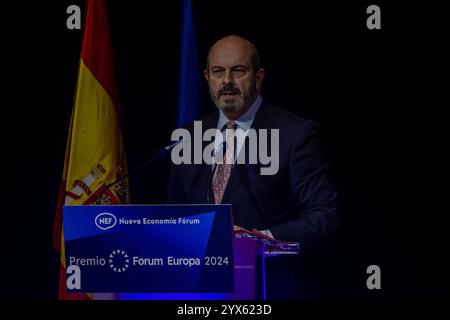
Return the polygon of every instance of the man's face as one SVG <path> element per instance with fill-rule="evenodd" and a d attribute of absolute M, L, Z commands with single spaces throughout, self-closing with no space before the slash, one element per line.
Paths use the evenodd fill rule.
<path fill-rule="evenodd" d="M 205 72 L 205 76 L 208 82 L 209 90 L 212 99 L 216 106 L 226 114 L 230 118 L 237 118 L 244 113 L 251 106 L 260 90 L 264 70 L 260 68 L 256 74 L 251 62 L 251 57 L 252 51 L 248 46 L 238 43 L 228 43 L 222 44 L 218 43 L 212 48 L 209 55 L 209 68 Z"/>

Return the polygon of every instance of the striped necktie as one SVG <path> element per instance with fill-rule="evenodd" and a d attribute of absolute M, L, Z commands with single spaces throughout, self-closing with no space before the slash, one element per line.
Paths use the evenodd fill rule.
<path fill-rule="evenodd" d="M 236 127 L 236 123 L 232 121 L 227 123 L 226 128 L 226 146 L 225 158 L 220 165 L 219 163 L 216 174 L 213 181 L 213 188 L 215 204 L 220 204 L 226 188 L 231 172 L 234 159 L 234 131 Z"/>

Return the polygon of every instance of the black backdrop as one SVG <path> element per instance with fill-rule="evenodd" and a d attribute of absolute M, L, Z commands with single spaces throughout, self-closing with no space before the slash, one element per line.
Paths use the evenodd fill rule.
<path fill-rule="evenodd" d="M 365 27 L 367 3 L 350 4 L 319 2 L 315 5 L 285 1 L 219 1 L 193 0 L 201 65 L 205 62 L 207 49 L 218 37 L 233 33 L 249 38 L 258 46 L 266 72 L 263 93 L 271 102 L 301 116 L 320 122 L 341 194 L 345 224 L 345 249 L 342 254 L 349 277 L 347 288 L 351 298 L 375 298 L 442 297 L 449 294 L 448 272 L 450 265 L 445 259 L 448 249 L 446 191 L 438 182 L 445 183 L 443 158 L 445 122 L 442 111 L 449 106 L 449 56 L 445 46 L 449 36 L 443 8 L 435 4 L 380 4 L 382 12 L 382 30 L 369 30 Z M 58 256 L 52 249 L 51 236 L 78 66 L 82 31 L 71 31 L 66 28 L 66 7 L 72 3 L 84 8 L 84 2 L 75 0 L 56 3 L 20 3 L 6 14 L 12 19 L 7 32 L 13 37 L 6 47 L 14 58 L 4 62 L 14 70 L 9 82 L 13 84 L 14 107 L 7 117 L 8 164 L 2 214 L 9 221 L 3 226 L 4 246 L 8 254 L 2 264 L 5 269 L 1 293 L 4 297 L 56 299 Z M 123 115 L 125 145 L 130 169 L 149 157 L 155 149 L 167 142 L 176 123 L 178 75 L 180 40 L 180 1 L 118 2 L 108 1 L 118 85 Z M 134 203 L 159 203 L 164 201 L 167 164 L 161 162 L 145 169 L 131 179 L 132 197 Z M 366 289 L 366 267 L 372 264 L 380 265 L 382 273 L 382 290 L 374 292 Z M 213 110 L 204 83 L 202 93 L 202 114 Z"/>

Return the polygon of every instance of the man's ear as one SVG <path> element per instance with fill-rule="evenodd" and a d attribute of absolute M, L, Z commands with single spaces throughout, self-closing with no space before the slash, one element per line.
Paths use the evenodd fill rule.
<path fill-rule="evenodd" d="M 206 68 L 204 71 L 204 75 L 207 81 L 209 80 L 209 76 L 208 71 Z"/>
<path fill-rule="evenodd" d="M 256 73 L 256 88 L 259 90 L 261 88 L 262 82 L 264 78 L 265 74 L 265 70 L 263 68 L 259 68 Z"/>

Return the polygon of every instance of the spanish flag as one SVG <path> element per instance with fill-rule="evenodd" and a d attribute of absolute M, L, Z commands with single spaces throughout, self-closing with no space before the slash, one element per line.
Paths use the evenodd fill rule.
<path fill-rule="evenodd" d="M 60 251 L 60 269 L 59 300 L 86 299 L 92 298 L 90 294 L 76 294 L 67 292 L 64 242 L 64 235 L 62 231 L 62 205 L 83 205 L 96 204 L 100 195 L 107 185 L 124 175 L 127 171 L 126 159 L 121 129 L 118 97 L 115 80 L 107 12 L 104 0 L 87 0 L 85 24 L 78 75 L 76 92 L 69 131 L 62 179 L 54 228 L 54 247 Z M 104 191 L 100 204 L 110 204 L 129 203 L 129 190 L 127 180 L 125 179 Z"/>

